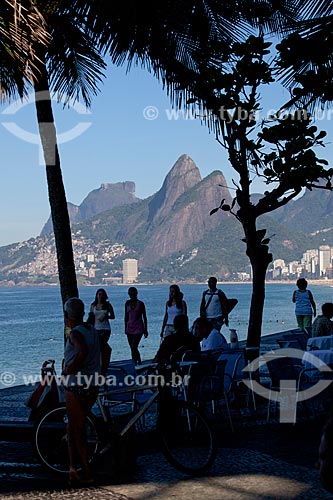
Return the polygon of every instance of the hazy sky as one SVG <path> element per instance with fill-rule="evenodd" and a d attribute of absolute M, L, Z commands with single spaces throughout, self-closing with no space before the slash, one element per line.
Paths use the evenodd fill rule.
<path fill-rule="evenodd" d="M 181 154 L 185 153 L 192 157 L 203 177 L 215 170 L 222 170 L 230 186 L 235 175 L 230 168 L 224 151 L 206 127 L 201 125 L 199 120 L 186 119 L 181 115 L 176 119 L 169 116 L 172 112 L 170 101 L 161 85 L 155 78 L 139 68 L 134 69 L 127 76 L 123 69 L 108 67 L 107 77 L 98 96 L 94 98 L 90 114 L 86 114 L 83 107 L 64 109 L 62 105 L 54 103 L 56 125 L 59 138 L 62 171 L 68 201 L 79 205 L 89 192 L 104 183 L 111 183 L 129 180 L 136 182 L 136 195 L 141 198 L 151 195 L 160 188 L 166 175 Z M 34 105 L 30 104 L 16 106 L 12 103 L 0 106 L 0 140 L 2 164 L 0 207 L 0 245 L 21 241 L 38 235 L 50 212 L 48 203 L 47 188 L 44 166 L 39 159 L 37 124 Z M 264 103 L 273 109 L 277 107 L 288 98 L 288 93 L 272 87 L 266 91 Z M 329 159 L 328 152 L 324 150 L 320 156 Z M 328 131 L 331 122 L 323 124 Z"/>

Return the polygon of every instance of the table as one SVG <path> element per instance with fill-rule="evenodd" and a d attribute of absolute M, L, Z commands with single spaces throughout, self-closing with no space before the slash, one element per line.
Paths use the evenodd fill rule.
<path fill-rule="evenodd" d="M 304 354 L 302 360 L 302 364 L 303 364 L 305 368 L 314 368 L 315 366 L 312 357 L 313 356 L 317 359 L 318 359 L 316 367 L 322 366 L 330 364 L 332 365 L 333 363 L 333 350 L 328 349 L 325 350 L 314 350 L 310 352 L 304 352 Z"/>
<path fill-rule="evenodd" d="M 321 336 L 319 337 L 315 337 L 308 339 L 307 345 L 307 349 L 308 351 L 312 351 L 313 349 L 326 350 L 333 348 L 333 336 Z"/>

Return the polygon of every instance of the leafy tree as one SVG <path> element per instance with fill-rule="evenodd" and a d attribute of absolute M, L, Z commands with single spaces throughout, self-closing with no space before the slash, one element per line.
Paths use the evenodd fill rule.
<path fill-rule="evenodd" d="M 257 221 L 259 217 L 284 205 L 301 193 L 303 188 L 332 188 L 330 179 L 333 174 L 333 168 L 325 169 L 329 162 L 317 157 L 313 147 L 322 144 L 327 132 L 318 132 L 317 127 L 313 125 L 311 116 L 306 108 L 301 108 L 289 113 L 278 112 L 272 116 L 260 120 L 260 91 L 262 86 L 272 84 L 277 79 L 277 67 L 271 56 L 270 43 L 265 41 L 263 36 L 251 36 L 245 42 L 229 44 L 212 43 L 205 52 L 197 53 L 196 70 L 190 70 L 181 66 L 177 75 L 178 80 L 183 82 L 183 90 L 179 89 L 179 100 L 187 99 L 187 104 L 198 106 L 202 113 L 202 118 L 215 133 L 218 141 L 227 152 L 230 163 L 238 177 L 235 181 L 236 193 L 231 205 L 225 204 L 225 200 L 210 213 L 214 214 L 220 210 L 228 211 L 238 219 L 243 227 L 246 252 L 252 266 L 253 284 L 247 343 L 249 347 L 257 347 L 260 343 L 262 321 L 265 293 L 265 277 L 268 266 L 272 260 L 272 255 L 269 251 L 270 238 L 266 234 L 266 229 L 257 230 Z M 260 177 L 269 188 L 256 203 L 251 198 L 251 185 L 254 177 Z M 326 179 L 326 184 L 321 183 L 321 179 Z"/>
<path fill-rule="evenodd" d="M 86 104 L 90 105 L 90 95 L 96 92 L 97 85 L 101 78 L 104 65 L 95 44 L 109 54 L 116 64 L 136 61 L 152 70 L 173 90 L 176 81 L 174 68 L 181 62 L 192 71 L 196 66 L 196 53 L 204 49 L 210 41 L 223 41 L 223 49 L 227 49 L 231 40 L 240 39 L 250 30 L 250 26 L 264 25 L 270 29 L 279 30 L 285 21 L 294 21 L 297 4 L 293 2 L 280 2 L 277 9 L 274 1 L 222 2 L 215 0 L 193 0 L 193 2 L 170 0 L 160 3 L 148 1 L 140 4 L 131 0 L 120 3 L 103 0 L 42 1 L 36 0 L 32 3 L 42 14 L 51 36 L 47 48 L 35 42 L 34 30 L 29 31 L 29 45 L 37 57 L 38 80 L 33 80 L 36 97 L 36 108 L 46 167 L 51 213 L 55 235 L 62 300 L 78 294 L 77 288 L 66 198 L 61 172 L 60 162 L 49 90 L 54 90 L 60 97 L 65 96 L 67 100 L 81 96 Z M 13 80 L 14 84 L 22 96 L 27 82 L 20 82 L 20 74 L 25 75 L 20 67 Z M 7 94 L 13 95 L 13 88 L 8 87 L 2 72 L 1 83 L 3 88 L 7 85 Z M 13 65 L 7 62 L 5 68 L 8 73 L 13 71 Z M 30 60 L 27 73 L 28 79 L 32 65 Z M 11 44 L 15 47 L 15 38 L 10 36 Z"/>
<path fill-rule="evenodd" d="M 97 85 L 101 78 L 104 65 L 95 43 L 109 54 L 115 63 L 122 64 L 126 59 L 130 62 L 136 60 L 150 68 L 164 81 L 173 84 L 174 80 L 169 80 L 170 68 L 179 60 L 187 61 L 188 66 L 193 66 L 193 51 L 204 47 L 211 38 L 221 38 L 227 41 L 239 37 L 249 29 L 248 20 L 253 24 L 258 23 L 258 15 L 252 12 L 252 3 L 244 10 L 235 8 L 235 2 L 220 2 L 216 0 L 190 2 L 175 0 L 160 3 L 154 2 L 137 3 L 132 0 L 123 3 L 98 0 L 87 2 L 83 0 L 47 1 L 34 0 L 34 9 L 38 8 L 51 35 L 47 47 L 36 42 L 32 24 L 28 38 L 29 46 L 37 58 L 35 64 L 38 71 L 38 79 L 32 81 L 36 97 L 35 101 L 41 139 L 45 161 L 50 205 L 56 244 L 60 284 L 63 301 L 78 294 L 73 255 L 70 227 L 65 192 L 60 165 L 60 161 L 50 95 L 50 89 L 68 100 L 82 97 L 86 105 L 90 105 L 90 96 L 96 92 Z M 8 98 L 16 90 L 22 95 L 28 82 L 24 81 L 22 67 L 16 70 L 11 62 L 6 61 L 0 84 L 6 91 Z M 278 26 L 281 13 L 287 18 L 293 14 L 286 3 L 279 9 L 274 8 L 274 1 L 259 2 L 262 16 L 270 27 Z M 12 47 L 17 41 L 11 31 L 7 29 Z M 9 87 L 6 73 L 16 72 Z M 28 80 L 32 64 L 30 60 L 27 73 Z"/>

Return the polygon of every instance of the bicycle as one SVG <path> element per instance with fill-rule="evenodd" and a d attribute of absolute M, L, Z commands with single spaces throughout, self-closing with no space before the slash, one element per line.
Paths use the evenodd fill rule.
<path fill-rule="evenodd" d="M 97 457 L 102 456 L 113 447 L 117 439 L 122 439 L 135 425 L 153 404 L 157 401 L 157 430 L 163 454 L 172 466 L 180 471 L 190 475 L 198 475 L 203 473 L 213 464 L 216 453 L 216 447 L 214 438 L 207 420 L 196 407 L 179 398 L 181 391 L 177 391 L 173 395 L 168 381 L 166 385 L 148 385 L 131 387 L 109 391 L 100 392 L 97 397 L 97 405 L 101 414 L 102 426 L 95 414 L 91 413 L 86 418 L 86 435 L 89 459 L 92 463 Z M 68 460 L 67 415 L 65 406 L 60 406 L 45 414 L 37 424 L 35 436 L 35 447 L 41 461 L 48 469 L 58 473 L 69 473 Z M 107 399 L 110 395 L 114 396 L 127 393 L 136 395 L 139 391 L 152 390 L 152 394 L 143 406 L 137 410 L 127 423 L 121 428 L 116 430 L 118 425 L 110 415 L 108 409 Z"/>

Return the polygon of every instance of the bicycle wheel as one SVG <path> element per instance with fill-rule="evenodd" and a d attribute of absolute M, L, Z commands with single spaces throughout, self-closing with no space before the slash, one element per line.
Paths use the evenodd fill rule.
<path fill-rule="evenodd" d="M 192 475 L 197 475 L 202 473 L 208 469 L 212 464 L 216 455 L 216 448 L 214 439 L 209 425 L 206 420 L 196 408 L 189 404 L 181 401 L 178 401 L 168 404 L 168 409 L 160 412 L 158 420 L 158 428 L 162 442 L 162 450 L 169 463 L 182 472 Z"/>
<path fill-rule="evenodd" d="M 59 473 L 69 473 L 68 443 L 68 436 L 67 429 L 68 419 L 65 407 L 59 407 L 45 414 L 37 425 L 35 437 L 35 447 L 41 463 L 53 471 Z M 86 435 L 89 461 L 91 461 L 97 450 L 99 442 L 96 427 L 92 416 L 88 415 L 86 419 Z"/>

